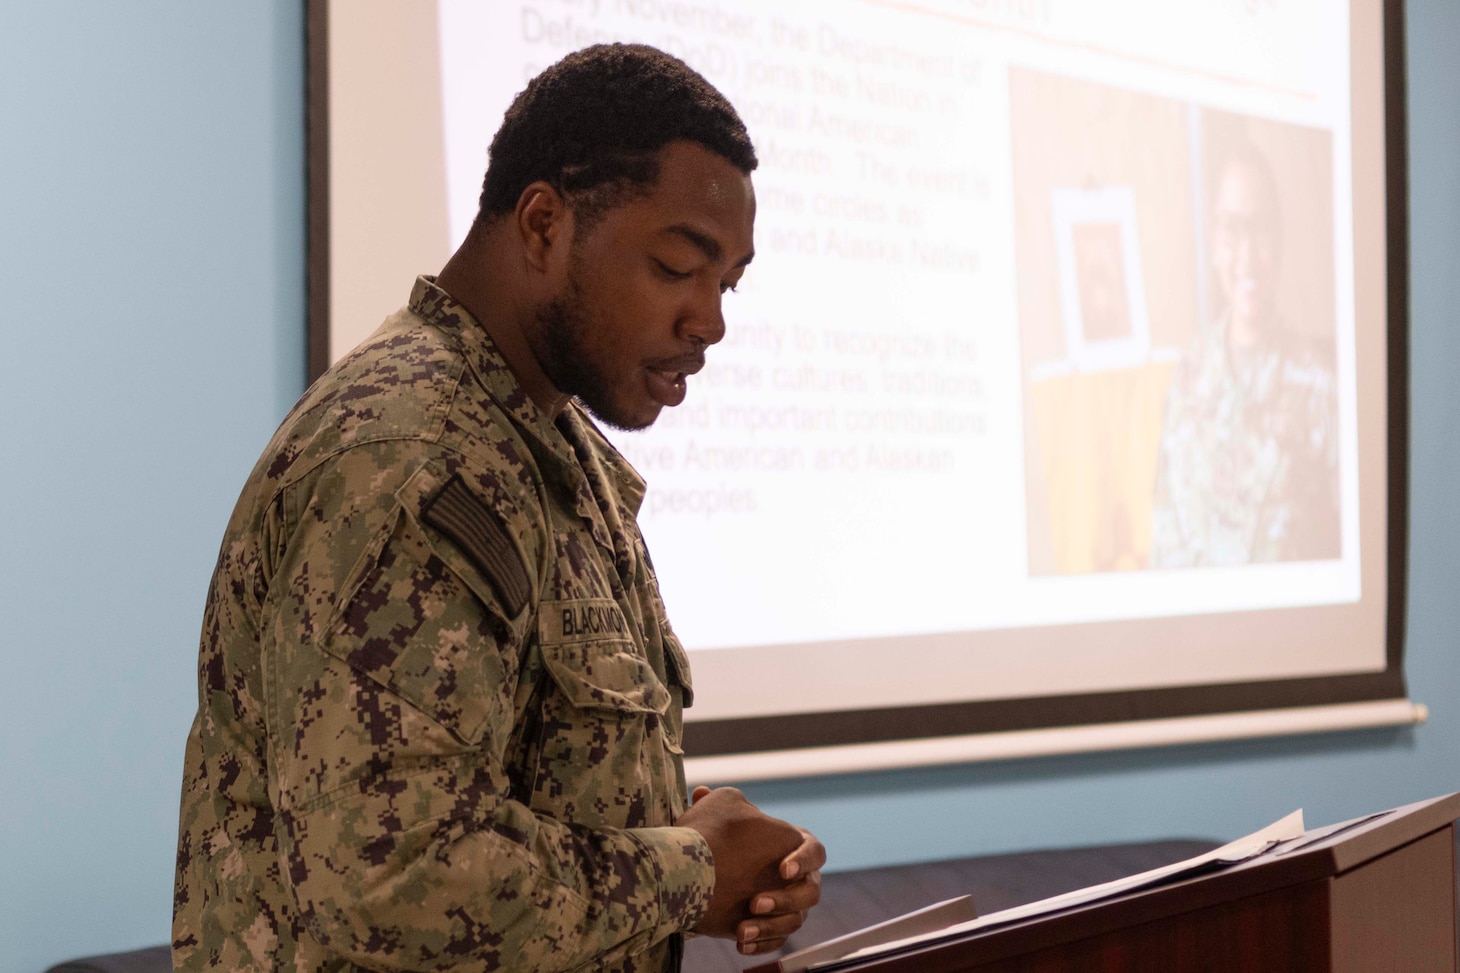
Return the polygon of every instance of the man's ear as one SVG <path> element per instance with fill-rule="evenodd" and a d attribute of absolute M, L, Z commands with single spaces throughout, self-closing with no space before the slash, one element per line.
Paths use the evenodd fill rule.
<path fill-rule="evenodd" d="M 554 260 L 561 254 L 566 254 L 572 231 L 572 213 L 561 194 L 546 181 L 536 181 L 527 186 L 520 195 L 514 214 L 515 226 L 525 259 L 529 266 L 541 272 L 550 272 Z"/>

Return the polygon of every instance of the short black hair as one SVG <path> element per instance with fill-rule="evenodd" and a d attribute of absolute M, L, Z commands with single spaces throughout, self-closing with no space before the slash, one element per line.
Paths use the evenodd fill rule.
<path fill-rule="evenodd" d="M 591 224 L 605 211 L 652 187 L 658 181 L 657 153 L 672 141 L 691 140 L 726 159 L 747 175 L 759 164 L 745 125 L 727 99 L 703 77 L 678 58 L 645 44 L 597 44 L 571 54 L 534 77 L 513 101 L 491 143 L 478 222 L 513 212 L 523 189 L 537 180 L 547 181 L 569 201 L 580 224 Z"/>

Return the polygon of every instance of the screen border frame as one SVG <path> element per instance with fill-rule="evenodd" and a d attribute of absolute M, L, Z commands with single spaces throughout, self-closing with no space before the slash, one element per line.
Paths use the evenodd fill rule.
<path fill-rule="evenodd" d="M 1067 695 L 693 721 L 685 723 L 683 747 L 691 758 L 1016 731 L 1287 709 L 1404 698 L 1407 694 L 1403 666 L 1407 605 L 1409 481 L 1409 298 L 1407 90 L 1403 0 L 1382 0 L 1387 322 L 1386 374 L 1387 470 L 1385 670 L 1371 673 Z M 312 384 L 329 366 L 330 277 L 329 39 L 328 0 L 306 0 L 307 376 Z"/>

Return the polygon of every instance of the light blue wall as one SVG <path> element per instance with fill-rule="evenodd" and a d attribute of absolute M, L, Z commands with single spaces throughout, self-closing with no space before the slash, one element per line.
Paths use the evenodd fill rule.
<path fill-rule="evenodd" d="M 303 255 L 302 29 L 299 0 L 223 4 L 6 0 L 0 16 L 0 480 L 0 660 L 0 973 L 33 973 L 65 957 L 166 941 L 181 749 L 194 700 L 193 667 L 200 606 L 221 530 L 247 468 L 302 385 Z M 1414 437 L 1409 665 L 1414 697 L 1432 705 L 1433 722 L 1415 731 L 1387 731 L 754 786 L 752 797 L 821 834 L 841 867 L 1178 834 L 1233 835 L 1300 804 L 1322 822 L 1460 787 L 1460 596 L 1460 436 L 1459 357 L 1460 272 L 1460 9 L 1450 0 L 1411 0 L 1410 33 Z"/>
<path fill-rule="evenodd" d="M 167 941 L 182 748 L 196 697 L 194 667 L 202 601 L 224 523 L 253 460 L 303 385 L 303 44 L 299 0 L 231 3 L 3 0 L 0 17 L 0 524 L 0 971 L 32 973 L 66 957 Z"/>

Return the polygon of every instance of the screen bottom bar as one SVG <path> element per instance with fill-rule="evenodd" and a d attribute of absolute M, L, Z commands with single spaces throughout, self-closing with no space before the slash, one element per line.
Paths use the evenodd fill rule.
<path fill-rule="evenodd" d="M 690 758 L 685 761 L 690 786 L 831 775 L 954 764 L 1312 733 L 1421 724 L 1429 717 L 1427 707 L 1406 698 L 1331 705 L 969 735 Z"/>

